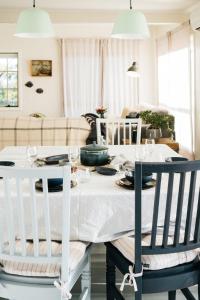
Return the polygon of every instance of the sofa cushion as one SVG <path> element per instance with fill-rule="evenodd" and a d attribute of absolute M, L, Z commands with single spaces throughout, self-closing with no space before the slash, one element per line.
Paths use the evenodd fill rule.
<path fill-rule="evenodd" d="M 78 118 L 49 118 L 39 119 L 32 117 L 26 117 L 10 118 L 4 117 L 6 118 L 0 118 L 0 148 L 8 146 L 38 145 L 47 146 L 47 145 L 54 146 L 77 145 L 85 145 L 85 142 L 90 132 L 90 127 L 86 120 L 82 117 Z"/>
<path fill-rule="evenodd" d="M 161 106 L 157 106 L 149 104 L 145 104 L 145 103 L 142 105 L 138 105 L 134 107 L 124 107 L 124 108 L 121 115 L 122 118 L 126 118 L 126 116 L 127 116 L 131 113 L 138 113 L 142 111 L 149 110 L 153 111 L 151 112 L 156 112 L 162 114 L 169 114 L 169 111 Z"/>

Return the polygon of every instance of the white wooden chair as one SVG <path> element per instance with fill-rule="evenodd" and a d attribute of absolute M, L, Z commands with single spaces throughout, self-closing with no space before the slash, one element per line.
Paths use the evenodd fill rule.
<path fill-rule="evenodd" d="M 102 141 L 102 126 L 104 126 L 105 130 L 105 139 L 106 145 L 118 145 L 123 144 L 121 145 L 133 144 L 133 131 L 136 130 L 136 144 L 140 144 L 141 138 L 141 129 L 142 121 L 140 118 L 124 119 L 119 118 L 105 119 L 98 118 L 96 119 L 97 125 L 96 123 L 97 129 L 97 142 L 99 145 Z"/>
<path fill-rule="evenodd" d="M 77 280 L 82 274 L 82 279 L 81 283 L 82 291 L 81 295 L 79 299 L 86 300 L 90 300 L 90 248 L 81 242 L 69 242 L 70 232 L 70 166 L 56 167 L 23 169 L 4 167 L 0 169 L 1 183 L 0 197 L 2 197 L 0 213 L 0 297 L 15 300 L 44 300 L 71 299 L 72 296 L 70 292 Z M 62 238 L 62 243 L 58 242 L 52 241 L 52 227 L 53 221 L 51 211 L 51 200 L 55 197 L 59 197 L 55 199 L 60 202 L 61 207 L 60 211 Z M 63 178 L 63 191 L 59 193 L 48 194 L 48 178 Z M 35 183 L 38 179 L 42 179 L 43 191 L 39 192 L 35 191 Z M 28 214 L 31 226 L 27 227 L 27 214 Z M 43 209 L 38 211 L 39 200 Z M 45 238 L 41 240 L 41 230 L 44 234 Z M 43 231 L 41 229 L 41 224 L 43 224 Z M 70 251 L 75 248 L 74 252 Z M 8 233 L 4 233 L 7 229 Z"/>

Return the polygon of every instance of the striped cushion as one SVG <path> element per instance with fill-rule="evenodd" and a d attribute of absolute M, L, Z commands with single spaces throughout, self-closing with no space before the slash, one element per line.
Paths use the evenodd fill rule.
<path fill-rule="evenodd" d="M 60 264 L 52 263 L 37 264 L 37 263 L 20 262 L 5 260 L 1 260 L 0 262 L 2 270 L 7 273 L 11 274 L 24 276 L 41 277 L 60 277 Z M 69 264 L 70 272 L 74 270 L 83 257 L 87 248 L 88 244 L 78 241 L 71 241 L 70 244 L 70 257 Z M 62 248 L 62 244 L 57 242 L 51 242 L 52 256 L 57 256 L 61 255 Z M 41 241 L 39 244 L 39 251 L 40 255 L 45 255 L 47 252 L 47 245 L 46 241 Z M 33 242 L 27 242 L 27 255 L 33 255 Z M 21 254 L 22 250 L 20 240 L 16 240 L 16 250 L 15 254 Z M 5 245 L 4 253 L 8 253 L 8 245 L 9 244 Z"/>
<path fill-rule="evenodd" d="M 142 258 L 143 268 L 146 270 L 158 270 L 168 268 L 189 262 L 193 261 L 197 256 L 199 252 L 199 249 L 195 249 L 190 251 L 170 254 L 152 255 L 143 255 Z M 114 241 L 112 241 L 112 244 L 121 252 L 123 256 L 129 260 L 130 262 L 134 263 L 135 259 L 134 260 L 135 244 L 135 239 L 132 237 L 125 237 Z M 143 238 L 142 242 L 142 246 L 146 246 L 150 245 L 151 235 L 147 235 Z M 162 236 L 158 235 L 156 239 L 156 244 L 161 246 L 162 242 Z M 168 238 L 168 244 L 173 243 L 173 241 L 171 237 Z"/>

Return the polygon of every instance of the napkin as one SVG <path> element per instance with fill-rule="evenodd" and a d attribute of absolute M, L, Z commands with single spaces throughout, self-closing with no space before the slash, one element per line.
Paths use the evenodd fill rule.
<path fill-rule="evenodd" d="M 131 169 L 132 171 L 135 167 L 135 163 L 129 160 L 127 160 L 127 158 L 123 155 L 125 154 L 120 154 L 118 155 L 111 161 L 110 166 L 111 166 L 116 169 L 119 170 L 120 170 L 124 171 L 128 169 L 129 170 Z"/>

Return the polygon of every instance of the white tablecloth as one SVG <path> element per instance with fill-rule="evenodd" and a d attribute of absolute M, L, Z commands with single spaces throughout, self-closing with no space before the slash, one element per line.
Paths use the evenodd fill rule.
<path fill-rule="evenodd" d="M 134 229 L 134 191 L 124 189 L 116 185 L 116 181 L 123 174 L 118 174 L 114 176 L 104 176 L 92 171 L 89 182 L 81 183 L 71 190 L 71 239 L 95 242 L 103 242 L 115 239 L 126 234 Z M 23 167 L 27 165 L 26 156 L 26 147 L 8 147 L 0 152 L 0 160 L 11 160 L 15 162 L 17 166 Z M 59 193 L 52 193 L 50 197 L 51 216 L 54 226 L 52 230 L 59 239 L 61 227 L 59 215 L 61 207 L 60 197 Z M 143 227 L 148 229 L 152 218 L 152 212 L 154 188 L 143 191 Z M 176 156 L 178 154 L 165 145 L 153 145 L 153 150 L 150 156 L 145 160 L 156 161 L 164 161 L 166 157 Z M 109 146 L 109 153 L 112 155 L 124 154 L 130 160 L 134 160 L 135 151 L 140 151 L 142 147 L 147 147 L 144 145 L 130 145 L 126 146 Z M 38 147 L 39 156 L 44 156 L 64 153 L 68 153 L 68 147 Z M 39 208 L 43 201 L 38 201 L 38 212 L 42 215 L 42 209 Z M 160 209 L 163 210 L 165 205 L 164 194 Z M 4 206 L 1 205 L 2 201 L 2 197 L 0 197 L 0 215 Z M 27 223 L 30 220 L 27 211 Z M 41 234 L 42 236 L 42 227 Z"/>

